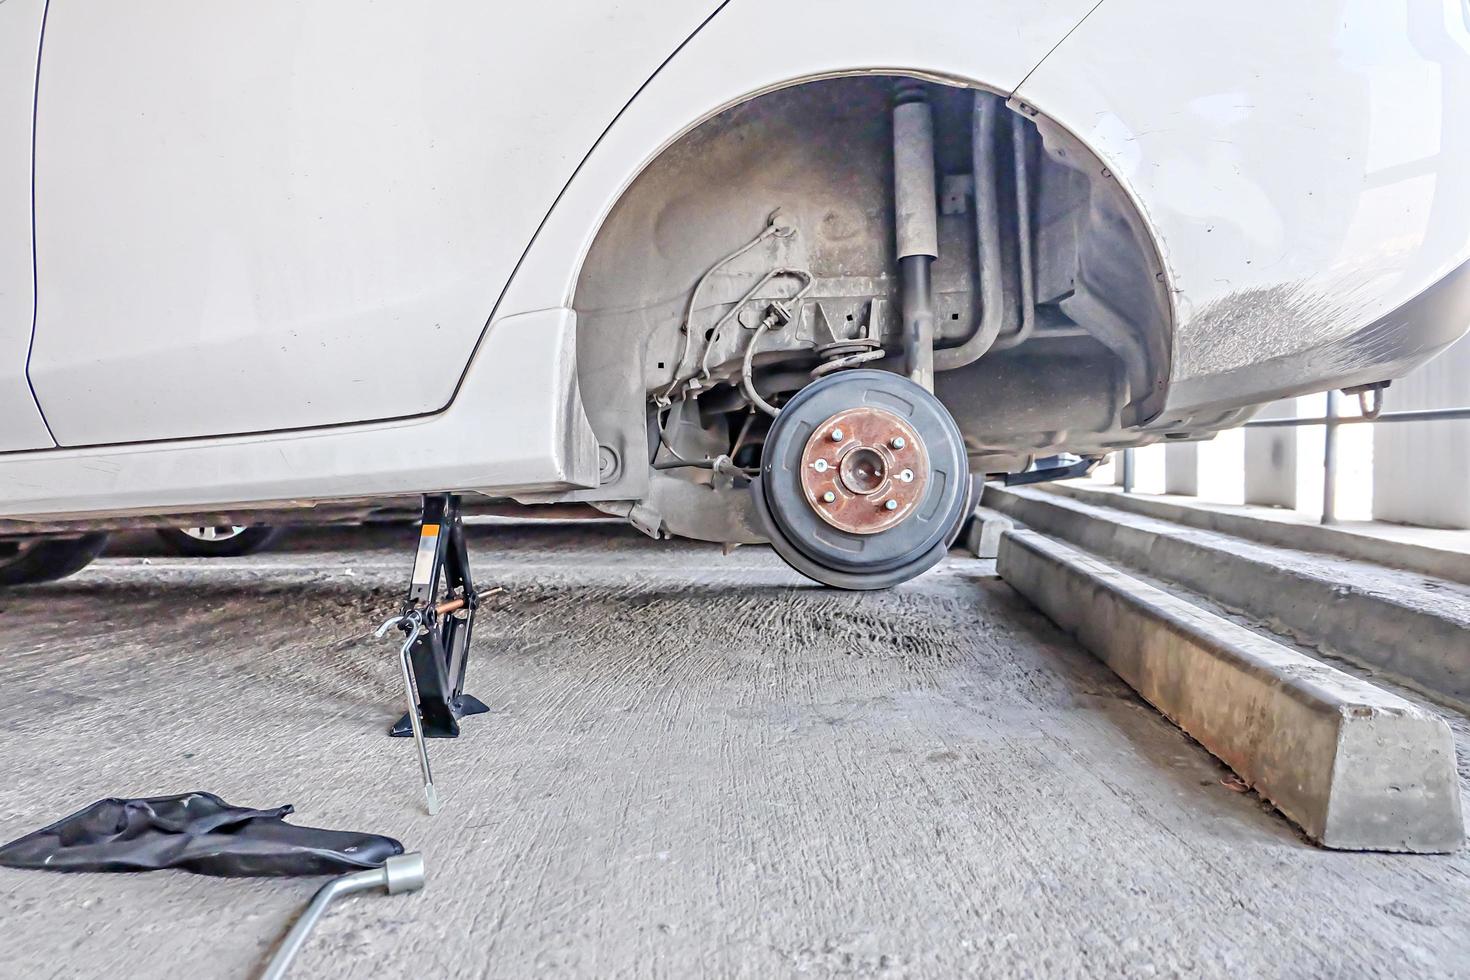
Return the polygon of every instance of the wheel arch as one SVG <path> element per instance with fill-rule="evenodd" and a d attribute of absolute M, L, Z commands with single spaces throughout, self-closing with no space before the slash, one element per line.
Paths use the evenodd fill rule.
<path fill-rule="evenodd" d="M 1018 0 L 983 0 L 957 12 L 938 0 L 924 0 L 903 6 L 873 3 L 835 18 L 821 4 L 785 4 L 770 0 L 745 0 L 725 7 L 680 49 L 624 108 L 582 162 L 538 229 L 502 298 L 496 317 L 571 305 L 577 281 L 591 245 L 620 198 L 661 154 L 689 133 L 729 109 L 780 90 L 824 79 L 868 75 L 898 75 L 1009 96 L 1044 58 L 1097 5 L 1091 0 L 1056 0 L 1040 5 Z M 915 26 L 952 21 L 953 32 L 935 33 Z M 1016 32 L 1002 37 L 992 29 L 996 22 L 1016 23 Z M 785 27 L 781 44 L 769 43 L 772 23 Z M 754 48 L 760 57 L 745 57 Z"/>
<path fill-rule="evenodd" d="M 740 52 L 770 31 L 758 22 L 775 14 L 775 6 L 759 1 L 726 6 L 655 75 L 607 129 L 562 192 L 529 245 L 499 305 L 496 320 L 527 310 L 572 309 L 577 299 L 578 285 L 598 237 L 629 190 L 666 152 L 725 113 L 773 93 L 827 80 L 868 76 L 899 76 L 1009 97 L 1067 33 L 1085 18 L 1093 4 L 1053 4 L 1039 15 L 1028 5 L 991 1 L 957 14 L 940 4 L 918 4 L 903 13 L 884 8 L 866 24 L 829 44 L 812 47 L 796 41 L 762 48 L 760 58 L 740 58 Z M 1096 172 L 1119 188 L 1140 228 L 1153 265 L 1161 270 L 1157 288 L 1164 311 L 1163 337 L 1155 352 L 1161 365 L 1156 391 L 1129 417 L 1131 426 L 1145 422 L 1161 409 L 1167 389 L 1175 310 L 1159 246 L 1137 196 L 1082 139 L 1050 119 L 1044 105 L 1012 101 L 1010 107 L 1090 155 Z M 630 409 L 619 430 L 629 437 L 620 444 L 603 444 L 604 484 L 599 489 L 569 493 L 570 499 L 639 499 L 648 496 L 649 475 L 636 459 L 643 425 Z M 887 27 L 911 29 L 915 19 L 956 18 L 978 29 L 966 36 L 963 26 L 954 33 L 974 43 L 941 43 L 927 47 L 902 39 L 889 45 L 881 39 Z M 1008 16 L 1029 25 L 1028 43 L 1008 46 L 978 26 Z M 598 412 L 586 382 L 589 372 L 628 367 L 591 362 L 579 351 L 576 373 L 589 420 Z M 815 26 L 810 10 L 781 8 L 781 21 L 799 20 L 790 34 Z M 608 494 L 608 468 L 617 476 L 616 493 Z M 1126 438 L 1115 426 L 1109 439 Z"/>

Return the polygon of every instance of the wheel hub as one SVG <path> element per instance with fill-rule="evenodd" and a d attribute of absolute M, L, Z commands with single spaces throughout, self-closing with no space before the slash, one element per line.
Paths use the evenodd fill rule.
<path fill-rule="evenodd" d="M 751 483 L 757 515 L 775 551 L 794 568 L 819 582 L 847 589 L 883 588 L 909 579 L 940 561 L 965 514 L 970 484 L 964 440 L 950 413 L 932 393 L 899 374 L 867 368 L 833 372 L 800 389 L 781 409 L 771 425 L 762 448 L 761 476 Z"/>
<path fill-rule="evenodd" d="M 874 407 L 858 407 L 835 413 L 815 428 L 806 443 L 801 460 L 801 486 L 807 502 L 825 523 L 852 534 L 872 535 L 893 527 L 909 516 L 922 500 L 930 475 L 929 458 L 922 439 L 913 426 L 893 412 Z"/>

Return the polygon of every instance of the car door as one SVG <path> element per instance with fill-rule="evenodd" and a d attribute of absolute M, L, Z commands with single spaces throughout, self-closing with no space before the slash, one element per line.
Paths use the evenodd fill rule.
<path fill-rule="evenodd" d="M 35 92 L 35 77 L 45 0 L 10 0 L 0 3 L 0 452 L 50 447 L 54 445 L 27 383 L 26 364 L 31 341 L 34 310 L 31 205 L 32 124 Z"/>
<path fill-rule="evenodd" d="M 445 407 L 513 269 L 557 195 L 606 126 L 657 68 L 719 4 L 714 0 L 637 0 L 619 5 L 553 0 L 530 4 L 491 4 L 476 0 L 366 4 L 353 0 L 130 0 L 107 4 L 50 0 L 37 104 L 35 208 L 37 299 L 29 378 L 58 443 L 73 446 L 243 433 L 404 417 Z"/>

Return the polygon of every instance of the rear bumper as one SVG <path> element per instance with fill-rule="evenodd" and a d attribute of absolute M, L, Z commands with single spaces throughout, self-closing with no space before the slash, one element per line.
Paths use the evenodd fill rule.
<path fill-rule="evenodd" d="M 1221 372 L 1201 374 L 1175 382 L 1168 401 L 1172 412 L 1179 405 L 1194 413 L 1239 406 L 1243 392 L 1268 391 L 1273 399 L 1399 378 L 1451 345 L 1470 328 L 1470 260 L 1406 303 L 1345 336 L 1337 337 L 1309 348 Z M 1284 322 L 1290 323 L 1291 309 L 1280 311 Z"/>
<path fill-rule="evenodd" d="M 1470 258 L 1470 126 L 1470 23 L 1461 0 L 1425 0 L 1367 5 L 1333 2 L 1287 5 L 1251 0 L 1221 8 L 1106 0 L 1022 84 L 1015 95 L 1078 136 L 1130 194 L 1155 237 L 1176 310 L 1171 383 L 1162 422 L 1327 388 L 1401 376 L 1470 327 L 1464 265 Z"/>

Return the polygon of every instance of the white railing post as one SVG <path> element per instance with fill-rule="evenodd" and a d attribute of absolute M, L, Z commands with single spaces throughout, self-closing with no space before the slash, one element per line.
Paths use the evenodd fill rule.
<path fill-rule="evenodd" d="M 1298 429 L 1291 427 L 1246 429 L 1244 436 L 1244 503 L 1293 509 L 1297 506 Z M 1290 398 L 1268 404 L 1256 418 L 1288 418 L 1297 416 L 1297 399 Z"/>
<path fill-rule="evenodd" d="M 1447 420 L 1373 426 L 1372 514 L 1375 519 L 1421 526 L 1470 529 L 1470 420 Z M 1446 408 L 1470 404 L 1470 337 L 1464 338 L 1419 369 L 1398 380 L 1383 394 L 1387 412 Z"/>
<path fill-rule="evenodd" d="M 1177 442 L 1165 444 L 1164 477 L 1165 493 L 1192 496 L 1198 496 L 1200 491 L 1200 444 L 1196 442 Z"/>

